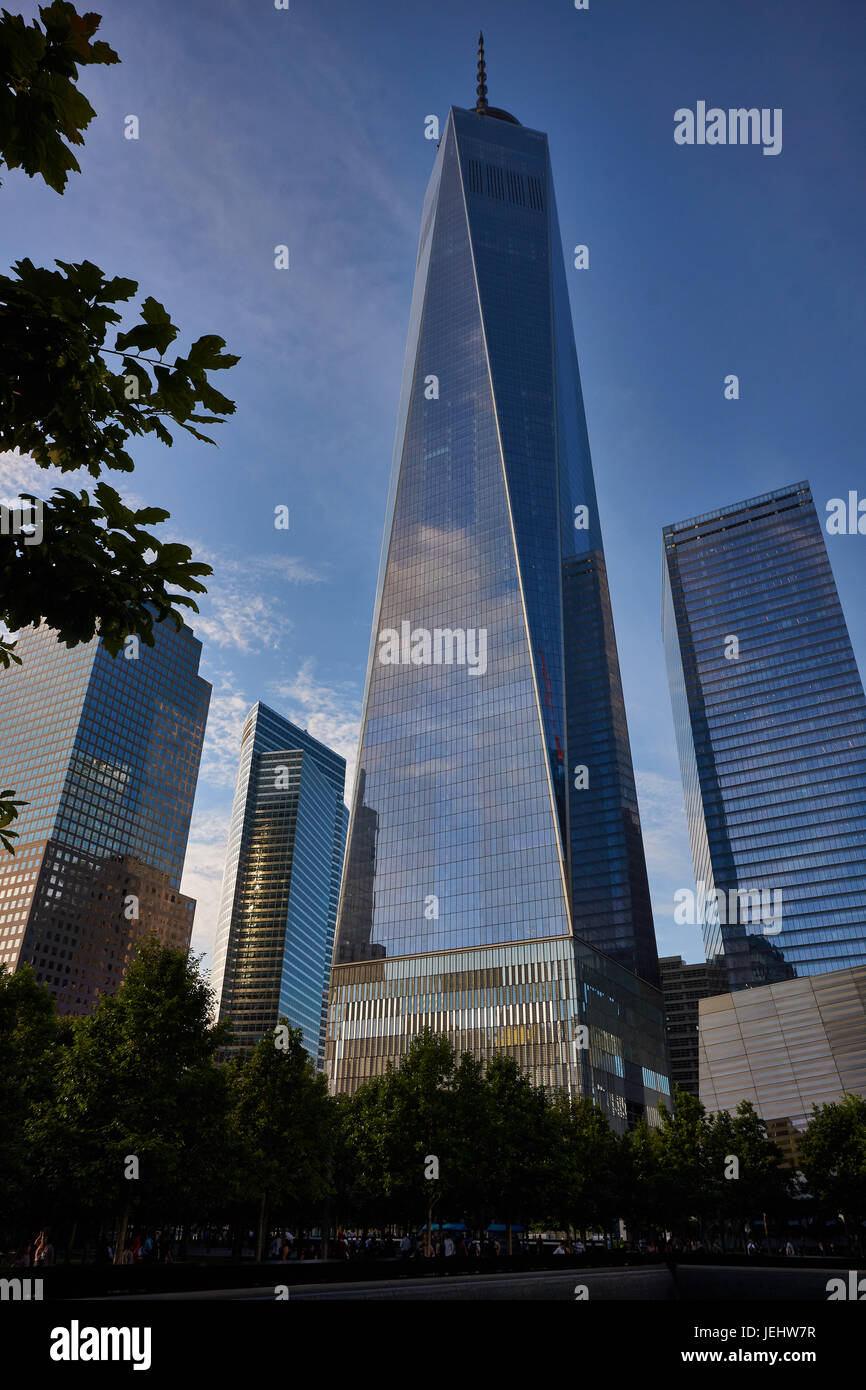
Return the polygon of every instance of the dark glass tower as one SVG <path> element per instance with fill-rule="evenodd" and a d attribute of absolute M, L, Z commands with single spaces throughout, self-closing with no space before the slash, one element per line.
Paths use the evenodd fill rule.
<path fill-rule="evenodd" d="M 55 996 L 61 1013 L 87 1013 L 101 993 L 117 988 L 141 935 L 153 931 L 167 944 L 188 948 L 196 903 L 179 892 L 211 689 L 198 674 L 201 644 L 186 625 L 178 631 L 166 621 L 155 626 L 153 648 L 129 638 L 121 654 L 112 659 L 99 638 L 67 650 L 47 626 L 24 630 L 16 645 L 23 664 L 0 672 L 0 781 L 27 802 L 14 828 L 20 832 L 14 857 L 0 853 L 0 961 L 11 969 L 28 962 Z"/>
<path fill-rule="evenodd" d="M 423 1022 L 448 1030 L 459 1044 L 485 1057 L 506 1048 L 544 1082 L 607 1097 L 612 1116 L 647 1103 L 641 1066 L 664 1072 L 655 940 L 602 546 L 546 138 L 487 105 L 482 68 L 476 110 L 451 109 L 425 200 L 366 689 L 357 781 L 337 935 L 329 1044 L 335 1086 L 350 1088 L 404 1049 Z M 591 1055 L 572 1046 L 592 999 L 605 1011 Z M 618 1057 L 606 1071 L 602 1053 Z"/>
<path fill-rule="evenodd" d="M 661 957 L 659 962 L 665 1010 L 665 1022 L 671 1083 L 674 1087 L 679 1086 L 695 1096 L 699 1096 L 699 1003 L 701 999 L 727 991 L 727 979 L 723 964 L 706 961 L 688 964 L 681 956 Z"/>
<path fill-rule="evenodd" d="M 708 959 L 724 959 L 730 990 L 866 964 L 866 702 L 809 485 L 804 482 L 664 528 L 664 640 L 697 885 L 704 886 L 695 896 Z"/>
<path fill-rule="evenodd" d="M 305 1047 L 321 1070 L 323 1061 L 325 1012 L 348 814 L 344 802 L 345 759 L 265 705 L 257 703 L 245 720 L 211 975 L 221 1017 L 232 1019 L 235 1047 L 250 1047 L 275 1026 L 280 1015 L 302 1030 Z"/>

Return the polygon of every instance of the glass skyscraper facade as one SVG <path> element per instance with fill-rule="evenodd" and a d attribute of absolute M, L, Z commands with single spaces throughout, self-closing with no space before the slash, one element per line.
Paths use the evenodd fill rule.
<path fill-rule="evenodd" d="M 212 971 L 220 1017 L 232 1020 L 234 1048 L 253 1046 L 283 1018 L 302 1030 L 304 1045 L 321 1070 L 324 1051 L 324 1020 L 348 814 L 344 805 L 345 759 L 266 706 L 258 702 L 245 720 L 225 868 Z"/>
<path fill-rule="evenodd" d="M 87 1013 L 100 993 L 117 987 L 141 935 L 152 930 L 166 943 L 188 948 L 196 904 L 179 892 L 211 689 L 198 674 L 201 645 L 186 625 L 179 631 L 166 622 L 155 625 L 154 647 L 128 639 L 123 652 L 112 659 L 99 638 L 67 649 L 45 625 L 20 633 L 16 650 L 23 664 L 0 671 L 0 781 L 26 803 L 13 827 L 19 832 L 15 856 L 0 855 L 0 962 L 12 969 L 27 961 L 54 993 L 61 1013 Z"/>
<path fill-rule="evenodd" d="M 332 1086 L 348 1090 L 401 1056 L 420 1027 L 433 1026 L 482 1058 L 508 1050 L 543 1084 L 597 1097 L 617 1124 L 656 1109 L 666 1082 L 656 946 L 603 552 L 546 137 L 485 103 L 473 110 L 451 109 L 440 143 L 424 207 L 363 712 L 359 760 L 334 958 L 328 1049 Z M 590 1030 L 589 1046 L 578 1046 L 582 1024 Z"/>
<path fill-rule="evenodd" d="M 803 482 L 664 528 L 663 633 L 697 886 L 696 901 L 708 959 L 724 960 L 729 991 L 866 964 L 866 701 L 830 565 L 821 524 L 807 483 Z"/>

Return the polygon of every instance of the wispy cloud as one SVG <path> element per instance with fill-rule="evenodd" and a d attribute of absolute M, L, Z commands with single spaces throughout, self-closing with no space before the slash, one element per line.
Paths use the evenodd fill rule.
<path fill-rule="evenodd" d="M 238 585 L 222 585 L 199 598 L 200 614 L 192 619 L 196 635 L 221 648 L 233 648 L 242 652 L 279 648 L 280 640 L 292 629 L 291 621 L 281 612 L 278 604 L 271 598 L 261 594 L 247 593 Z"/>
<path fill-rule="evenodd" d="M 269 698 L 273 699 L 281 713 L 347 759 L 346 797 L 350 799 L 355 777 L 362 694 L 361 684 L 355 682 L 327 683 L 316 679 L 316 662 L 312 658 L 305 660 L 293 678 L 268 684 Z"/>
<path fill-rule="evenodd" d="M 232 672 L 220 672 L 213 675 L 213 686 L 201 764 L 200 781 L 216 788 L 233 788 L 236 780 L 241 735 L 244 719 L 253 703 L 238 686 Z"/>
<path fill-rule="evenodd" d="M 191 620 L 197 636 L 223 649 L 229 648 L 246 653 L 278 649 L 283 638 L 291 631 L 293 625 L 285 611 L 286 605 L 281 586 L 323 583 L 326 574 L 297 555 L 260 555 L 241 557 L 210 552 L 205 546 L 193 543 L 191 548 L 198 559 L 213 566 L 214 574 L 205 580 L 208 592 L 197 599 L 200 613 Z"/>
<path fill-rule="evenodd" d="M 656 773 L 658 772 L 635 771 L 645 853 L 650 873 L 655 877 L 673 877 L 687 883 L 691 872 L 691 859 L 684 857 L 689 845 L 681 782 Z"/>
<path fill-rule="evenodd" d="M 64 488 L 76 492 L 86 489 L 90 494 L 101 479 L 94 478 L 85 468 L 64 472 L 56 467 L 43 468 L 30 457 L 17 451 L 0 450 L 0 500 L 10 501 L 19 493 L 28 493 L 47 501 L 56 488 Z M 125 504 L 135 509 L 149 505 L 139 493 L 129 489 L 128 484 L 129 475 L 106 470 L 101 477 L 119 492 Z"/>
<path fill-rule="evenodd" d="M 703 948 L 700 930 L 693 926 L 682 926 L 674 922 L 675 894 L 678 889 L 694 885 L 694 873 L 680 780 L 657 772 L 635 770 L 643 835 L 659 954 L 679 954 L 690 960 L 702 959 Z"/>
<path fill-rule="evenodd" d="M 195 898 L 197 903 L 192 942 L 193 951 L 207 953 L 206 967 L 212 957 L 215 940 L 225 856 L 230 820 L 230 812 L 205 810 L 193 817 L 181 891 Z"/>

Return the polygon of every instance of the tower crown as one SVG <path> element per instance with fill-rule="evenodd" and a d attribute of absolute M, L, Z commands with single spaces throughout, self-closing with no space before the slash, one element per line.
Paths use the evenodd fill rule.
<path fill-rule="evenodd" d="M 474 110 L 477 114 L 495 118 L 518 125 L 521 123 L 512 115 L 503 109 L 490 107 L 487 101 L 486 65 L 484 50 L 483 32 L 479 32 L 478 46 L 478 68 L 477 73 L 478 83 L 476 88 L 477 100 Z"/>

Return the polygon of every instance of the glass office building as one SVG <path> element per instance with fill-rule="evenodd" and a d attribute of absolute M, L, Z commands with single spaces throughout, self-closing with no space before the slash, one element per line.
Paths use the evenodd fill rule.
<path fill-rule="evenodd" d="M 724 960 L 729 991 L 866 964 L 866 702 L 810 488 L 803 482 L 664 528 L 663 632 L 697 887 L 707 958 Z"/>
<path fill-rule="evenodd" d="M 179 892 L 211 689 L 198 674 L 201 645 L 186 625 L 179 631 L 167 622 L 155 625 L 155 646 L 128 642 L 123 653 L 112 659 L 99 638 L 67 649 L 45 625 L 21 632 L 16 649 L 23 663 L 0 672 L 0 781 L 27 803 L 13 828 L 19 831 L 15 856 L 0 855 L 0 962 L 12 970 L 26 961 L 52 990 L 62 1013 L 88 1013 L 99 995 L 118 986 L 140 936 L 153 930 L 166 944 L 189 948 L 195 902 Z"/>
<path fill-rule="evenodd" d="M 487 104 L 483 75 L 476 110 L 451 109 L 439 147 L 424 207 L 366 687 L 359 758 L 334 961 L 328 1044 L 332 1085 L 348 1090 L 398 1057 L 427 1023 L 482 1058 L 507 1049 L 543 1084 L 599 1097 L 617 1123 L 657 1107 L 665 1070 L 656 946 L 593 478 L 546 137 Z M 578 1047 L 580 1025 L 592 1026 L 589 1048 Z"/>
<path fill-rule="evenodd" d="M 348 814 L 344 805 L 345 759 L 263 704 L 257 702 L 245 721 L 223 882 L 212 973 L 221 1018 L 232 1020 L 234 1049 L 253 1046 L 283 1018 L 302 1030 L 304 1045 L 321 1070 L 324 1052 L 324 1022 Z"/>
<path fill-rule="evenodd" d="M 689 964 L 680 956 L 660 957 L 659 962 L 665 1013 L 665 1021 L 670 1081 L 673 1088 L 677 1086 L 695 1096 L 699 1096 L 699 1004 L 701 999 L 727 991 L 727 978 L 723 963 L 704 961 Z"/>

